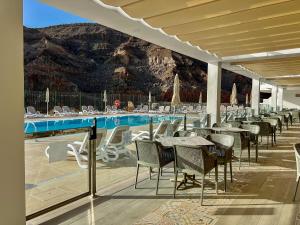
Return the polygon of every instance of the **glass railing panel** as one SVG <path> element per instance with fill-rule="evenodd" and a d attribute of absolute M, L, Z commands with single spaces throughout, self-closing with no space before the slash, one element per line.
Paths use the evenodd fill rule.
<path fill-rule="evenodd" d="M 62 132 L 54 136 L 49 136 L 50 133 L 37 133 L 26 136 L 25 143 L 25 182 L 26 204 L 26 215 L 30 215 L 77 196 L 89 191 L 88 164 L 88 137 L 88 128 L 74 133 L 76 131 L 72 129 L 72 133 Z M 80 157 L 76 157 L 76 152 Z M 83 141 L 86 143 L 81 144 Z"/>

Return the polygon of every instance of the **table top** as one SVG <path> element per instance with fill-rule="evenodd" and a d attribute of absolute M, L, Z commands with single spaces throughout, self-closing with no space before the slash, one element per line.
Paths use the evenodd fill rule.
<path fill-rule="evenodd" d="M 219 132 L 238 132 L 236 133 L 245 132 L 249 132 L 249 130 L 235 127 L 228 128 L 226 127 L 213 127 L 212 130 Z"/>
<path fill-rule="evenodd" d="M 208 146 L 212 146 L 215 144 L 200 136 L 195 136 L 193 137 L 162 137 L 156 140 L 159 142 L 164 146 L 169 147 L 176 145 L 188 146 L 191 147 Z"/>

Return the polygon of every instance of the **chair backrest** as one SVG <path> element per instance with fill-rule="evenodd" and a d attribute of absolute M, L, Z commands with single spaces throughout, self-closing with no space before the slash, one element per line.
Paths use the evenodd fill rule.
<path fill-rule="evenodd" d="M 193 106 L 191 105 L 189 106 L 188 107 L 188 111 L 191 112 L 194 110 Z"/>
<path fill-rule="evenodd" d="M 169 124 L 170 126 L 170 121 L 168 120 L 167 120 L 160 122 L 160 123 L 153 136 L 155 138 L 160 136 L 165 135 L 165 134 L 167 131 Z"/>
<path fill-rule="evenodd" d="M 197 134 L 196 133 L 191 131 L 187 131 L 181 130 L 182 131 L 177 131 L 174 133 L 174 137 L 186 137 L 197 136 Z"/>
<path fill-rule="evenodd" d="M 197 134 L 197 136 L 200 136 L 206 138 L 211 134 L 211 130 L 210 129 L 200 128 L 194 127 L 193 130 L 193 132 Z"/>
<path fill-rule="evenodd" d="M 54 112 L 62 113 L 63 111 L 61 107 L 59 106 L 54 106 Z"/>
<path fill-rule="evenodd" d="M 82 105 L 84 106 L 81 107 L 82 111 L 87 111 L 88 110 L 87 106 Z"/>
<path fill-rule="evenodd" d="M 136 149 L 137 159 L 138 161 L 150 166 L 153 165 L 159 165 L 160 158 L 159 151 L 157 144 L 155 141 L 145 140 L 137 140 L 135 141 L 136 145 Z"/>
<path fill-rule="evenodd" d="M 212 142 L 218 147 L 219 147 L 223 149 L 231 149 L 233 146 L 235 141 L 233 136 L 232 135 L 222 134 L 210 134 L 208 137 L 208 139 Z"/>
<path fill-rule="evenodd" d="M 176 132 L 179 128 L 180 124 L 182 123 L 182 119 L 176 119 L 171 123 L 173 131 L 174 132 Z"/>
<path fill-rule="evenodd" d="M 115 127 L 112 132 L 108 140 L 107 139 L 107 144 L 111 144 L 118 145 L 116 144 L 120 145 L 124 143 L 123 136 L 123 132 L 125 132 L 129 130 L 129 126 L 117 126 L 119 127 Z"/>
<path fill-rule="evenodd" d="M 193 147 L 181 146 L 177 145 L 174 149 L 175 155 L 175 167 L 180 170 L 183 171 L 195 171 L 202 174 L 205 174 L 211 170 L 211 168 L 215 168 L 210 159 L 208 154 L 203 148 L 199 147 Z"/>
<path fill-rule="evenodd" d="M 32 106 L 28 106 L 27 109 L 27 113 L 30 114 L 36 114 L 37 113 L 36 109 Z"/>
<path fill-rule="evenodd" d="M 94 107 L 91 105 L 88 106 L 88 111 L 94 111 Z"/>
<path fill-rule="evenodd" d="M 165 106 L 164 112 L 165 111 L 166 112 L 170 112 L 170 106 Z"/>
<path fill-rule="evenodd" d="M 67 106 L 63 106 L 62 108 L 63 112 L 67 113 L 71 112 L 70 108 Z"/>
<path fill-rule="evenodd" d="M 234 127 L 238 127 L 237 128 L 241 127 L 241 121 L 228 121 L 227 123 L 231 124 L 233 128 Z"/>
<path fill-rule="evenodd" d="M 233 124 L 228 123 L 221 123 L 221 127 L 230 128 L 234 127 L 231 125 Z"/>
<path fill-rule="evenodd" d="M 249 130 L 250 134 L 258 135 L 260 132 L 260 126 L 253 124 L 243 124 L 242 127 L 244 129 Z"/>
<path fill-rule="evenodd" d="M 259 134 L 263 136 L 265 136 L 270 135 L 270 134 L 272 131 L 271 126 L 269 122 L 261 121 L 255 121 L 257 122 L 252 122 L 253 125 L 258 125 L 260 127 L 260 131 Z"/>
<path fill-rule="evenodd" d="M 271 126 L 277 126 L 278 122 L 278 120 L 276 119 L 268 118 L 264 118 L 263 121 L 265 122 L 269 122 Z"/>
<path fill-rule="evenodd" d="M 160 111 L 158 112 L 163 112 L 164 110 L 164 106 L 159 106 L 158 110 Z"/>
<path fill-rule="evenodd" d="M 294 150 L 295 154 L 296 163 L 297 173 L 297 180 L 299 179 L 300 173 L 300 143 L 297 143 L 293 145 Z"/>
<path fill-rule="evenodd" d="M 105 143 L 106 136 L 107 134 L 107 130 L 102 128 L 97 128 L 97 132 L 96 147 L 97 149 L 101 148 Z"/>
<path fill-rule="evenodd" d="M 149 108 L 148 105 L 144 105 L 143 108 L 144 111 L 148 111 Z"/>

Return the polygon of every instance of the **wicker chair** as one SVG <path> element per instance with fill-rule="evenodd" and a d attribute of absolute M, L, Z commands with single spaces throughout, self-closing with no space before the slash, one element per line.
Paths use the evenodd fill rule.
<path fill-rule="evenodd" d="M 231 123 L 221 123 L 221 127 L 230 128 L 232 128 L 233 127 Z"/>
<path fill-rule="evenodd" d="M 227 187 L 227 163 L 231 164 L 230 165 L 230 178 L 232 183 L 232 157 L 233 153 L 234 137 L 229 135 L 221 134 L 210 134 L 212 135 L 208 136 L 208 139 L 216 145 L 217 156 L 217 160 L 219 165 L 224 165 L 224 189 L 226 193 Z"/>
<path fill-rule="evenodd" d="M 197 136 L 197 134 L 191 131 L 186 131 L 182 130 L 180 131 L 176 131 L 173 136 L 176 137 L 186 137 Z"/>
<path fill-rule="evenodd" d="M 201 206 L 203 202 L 204 185 L 205 175 L 209 173 L 211 170 L 215 169 L 215 182 L 216 194 L 218 190 L 218 170 L 217 159 L 216 154 L 208 152 L 205 148 L 197 147 L 175 146 L 175 179 L 173 196 L 176 197 L 177 182 L 178 172 L 181 172 L 185 174 L 202 174 L 201 191 Z"/>
<path fill-rule="evenodd" d="M 282 132 L 282 116 L 278 115 L 273 115 L 275 116 L 271 116 L 270 119 L 276 119 L 277 121 L 277 127 L 279 130 L 281 134 Z"/>
<path fill-rule="evenodd" d="M 193 132 L 197 134 L 197 136 L 201 136 L 202 137 L 207 138 L 207 136 L 211 134 L 211 129 L 209 128 L 193 128 Z"/>
<path fill-rule="evenodd" d="M 240 155 L 238 156 L 239 160 L 239 170 L 241 166 L 241 160 L 243 151 L 246 150 L 248 151 L 248 161 L 250 166 L 250 144 L 248 136 L 247 137 L 245 133 L 241 133 L 225 131 L 221 133 L 224 134 L 230 135 L 234 137 L 234 143 L 233 147 L 234 155 L 236 154 Z"/>
<path fill-rule="evenodd" d="M 267 148 L 268 150 L 269 143 L 269 139 L 270 135 L 272 137 L 273 133 L 272 128 L 269 122 L 266 122 L 262 121 L 260 122 L 255 122 L 251 123 L 254 125 L 258 125 L 260 128 L 259 137 L 260 135 L 262 139 L 263 136 L 267 137 Z M 272 143 L 272 147 L 273 145 L 273 137 L 272 139 L 271 137 Z"/>
<path fill-rule="evenodd" d="M 228 121 L 226 122 L 232 125 L 232 127 L 237 127 L 237 128 L 241 127 L 241 121 Z"/>
<path fill-rule="evenodd" d="M 297 143 L 293 145 L 294 150 L 295 154 L 296 162 L 297 172 L 296 181 L 297 183 L 296 182 L 296 187 L 294 195 L 293 201 L 295 201 L 296 196 L 299 183 L 300 179 L 300 143 Z"/>
<path fill-rule="evenodd" d="M 268 118 L 264 118 L 263 121 L 266 122 L 270 123 L 272 131 L 272 137 L 274 141 L 275 145 L 276 143 L 276 133 L 278 124 L 278 120 L 276 119 Z"/>
<path fill-rule="evenodd" d="M 160 143 L 154 141 L 146 140 L 138 140 L 134 142 L 136 143 L 137 162 L 137 166 L 136 179 L 135 183 L 134 188 L 136 188 L 138 179 L 139 168 L 141 165 L 144 166 L 149 167 L 150 177 L 151 180 L 151 169 L 154 168 L 158 168 L 157 180 L 156 191 L 156 196 L 158 192 L 159 180 L 161 173 L 162 168 L 166 165 L 174 161 L 174 154 L 173 149 L 171 153 L 169 148 L 167 152 L 164 150 Z"/>
<path fill-rule="evenodd" d="M 299 111 L 291 111 L 291 117 L 292 121 L 291 122 L 293 123 L 300 122 L 300 115 Z"/>
<path fill-rule="evenodd" d="M 252 142 L 255 146 L 256 154 L 256 158 L 255 156 L 256 163 L 258 160 L 258 138 L 260 131 L 260 127 L 258 125 L 250 124 L 246 124 L 241 126 L 243 127 L 241 128 L 248 130 L 249 130 L 250 136 L 249 134 L 249 139 L 250 143 Z"/>

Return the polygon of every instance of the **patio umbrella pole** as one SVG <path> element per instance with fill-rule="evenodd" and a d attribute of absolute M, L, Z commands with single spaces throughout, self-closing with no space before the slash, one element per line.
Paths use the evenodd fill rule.
<path fill-rule="evenodd" d="M 149 119 L 149 139 L 152 140 L 153 140 L 153 119 L 151 116 Z"/>
<path fill-rule="evenodd" d="M 227 104 L 225 107 L 225 121 L 227 124 Z"/>

